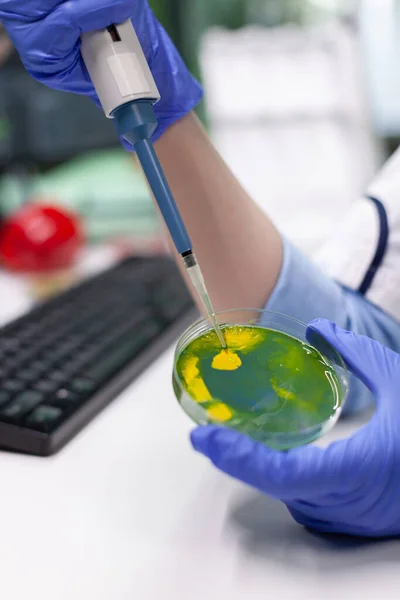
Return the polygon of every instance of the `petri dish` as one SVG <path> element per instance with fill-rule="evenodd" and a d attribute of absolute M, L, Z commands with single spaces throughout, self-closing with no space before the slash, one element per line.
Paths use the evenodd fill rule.
<path fill-rule="evenodd" d="M 336 350 L 314 330 L 307 332 L 307 326 L 285 315 L 253 309 L 239 309 L 216 314 L 227 344 L 227 349 L 223 350 L 208 320 L 203 319 L 194 323 L 179 339 L 174 357 L 173 384 L 175 394 L 184 411 L 197 424 L 215 424 L 236 430 L 275 449 L 284 450 L 313 442 L 330 431 L 339 418 L 348 393 L 349 377 L 344 361 Z"/>

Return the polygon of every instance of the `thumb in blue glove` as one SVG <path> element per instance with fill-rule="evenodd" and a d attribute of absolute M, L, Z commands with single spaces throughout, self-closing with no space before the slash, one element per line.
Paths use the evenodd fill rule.
<path fill-rule="evenodd" d="M 293 517 L 302 525 L 321 532 L 340 533 L 371 537 L 394 536 L 400 533 L 400 356 L 370 339 L 341 330 L 328 321 L 319 320 L 312 323 L 310 327 L 318 332 L 341 353 L 349 367 L 370 389 L 377 398 L 377 410 L 371 421 L 350 439 L 333 443 L 326 451 L 312 446 L 294 449 L 285 453 L 276 452 L 232 430 L 210 426 L 199 428 L 192 433 L 192 442 L 195 449 L 205 455 L 222 471 L 285 503 Z"/>
<path fill-rule="evenodd" d="M 180 56 L 167 34 L 155 17 L 146 0 L 0 0 L 0 18 L 17 50 L 26 69 L 35 79 L 54 89 L 87 95 L 100 104 L 80 54 L 80 38 L 82 33 L 99 30 L 131 18 L 162 98 L 155 108 L 159 124 L 154 138 L 158 138 L 169 126 L 192 110 L 201 101 L 202 91 L 199 85 L 186 69 Z"/>

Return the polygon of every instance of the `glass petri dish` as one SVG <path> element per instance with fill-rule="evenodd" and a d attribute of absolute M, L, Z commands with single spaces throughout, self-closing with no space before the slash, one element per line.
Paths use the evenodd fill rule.
<path fill-rule="evenodd" d="M 307 331 L 306 325 L 285 315 L 253 309 L 239 309 L 216 314 L 227 343 L 227 350 L 223 350 L 208 320 L 203 319 L 196 322 L 181 336 L 176 348 L 173 373 L 173 385 L 176 397 L 184 410 L 196 424 L 215 424 L 236 430 L 275 449 L 284 450 L 311 443 L 327 433 L 336 423 L 340 415 L 348 393 L 349 377 L 344 361 L 336 350 L 315 331 Z"/>

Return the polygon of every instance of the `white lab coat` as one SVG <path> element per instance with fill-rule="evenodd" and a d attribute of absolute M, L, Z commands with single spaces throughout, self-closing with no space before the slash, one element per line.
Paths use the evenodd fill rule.
<path fill-rule="evenodd" d="M 357 290 L 369 279 L 365 293 L 365 297 L 400 321 L 400 147 L 384 166 L 368 187 L 365 196 L 356 201 L 346 214 L 337 213 L 337 227 L 335 232 L 314 256 L 314 260 L 327 274 L 349 288 Z M 381 202 L 380 212 L 377 204 L 371 198 Z"/>

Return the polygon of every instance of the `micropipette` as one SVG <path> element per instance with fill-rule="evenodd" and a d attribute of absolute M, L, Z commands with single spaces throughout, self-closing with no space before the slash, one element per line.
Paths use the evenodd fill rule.
<path fill-rule="evenodd" d="M 202 273 L 193 250 L 192 244 L 151 141 L 158 124 L 153 107 L 160 99 L 160 95 L 132 23 L 129 20 L 119 25 L 114 25 L 102 30 L 83 34 L 81 50 L 82 56 L 106 116 L 115 120 L 120 136 L 133 145 L 175 246 L 183 261 L 184 266 L 223 348 L 227 347 L 208 293 Z"/>

